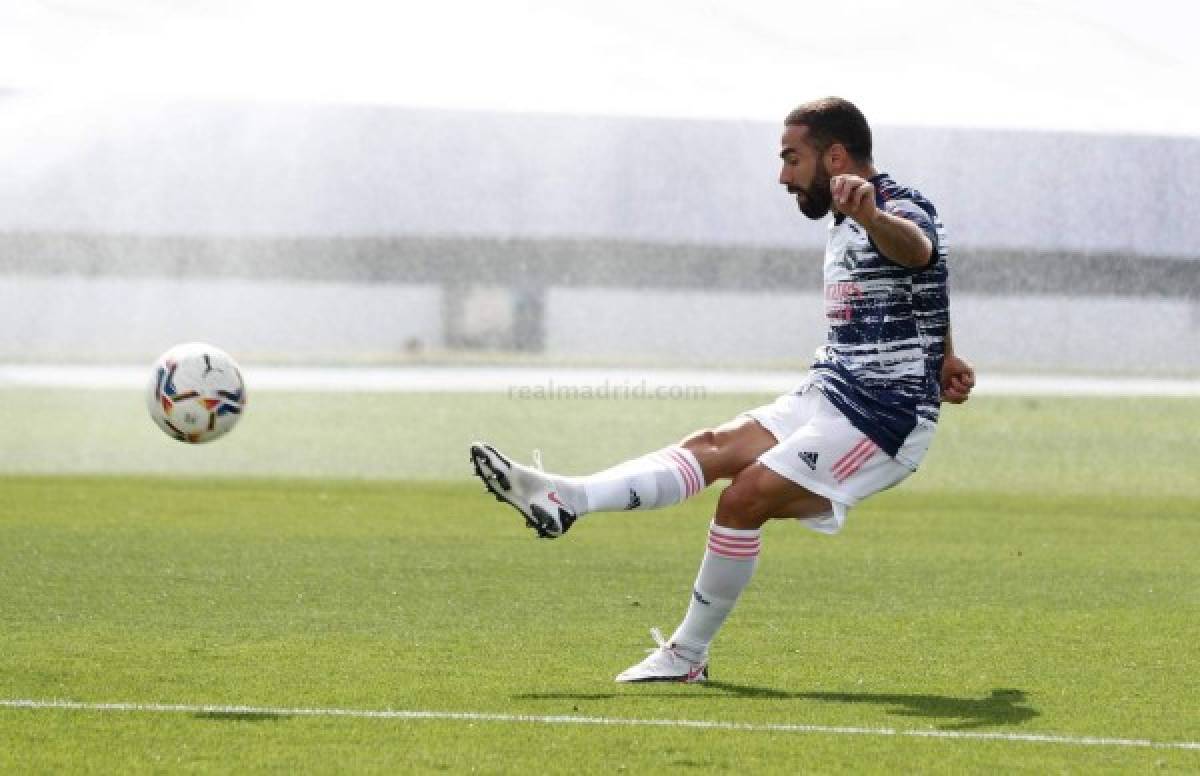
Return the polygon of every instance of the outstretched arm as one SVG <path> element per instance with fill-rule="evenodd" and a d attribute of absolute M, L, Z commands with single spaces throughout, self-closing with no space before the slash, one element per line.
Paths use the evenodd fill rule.
<path fill-rule="evenodd" d="M 942 396 L 942 401 L 957 404 L 966 402 L 975 384 L 975 372 L 969 363 L 955 355 L 953 345 L 951 329 L 947 328 L 944 349 L 945 355 L 940 377 Z"/>
<path fill-rule="evenodd" d="M 889 259 L 903 266 L 913 269 L 919 269 L 930 265 L 934 245 L 918 225 L 909 220 L 878 209 L 876 202 L 874 185 L 860 176 L 845 174 L 831 178 L 831 192 L 834 204 L 838 211 L 852 218 L 862 226 L 881 253 Z"/>

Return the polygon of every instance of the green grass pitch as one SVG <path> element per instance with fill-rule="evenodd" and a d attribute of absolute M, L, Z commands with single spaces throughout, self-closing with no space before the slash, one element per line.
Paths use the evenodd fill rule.
<path fill-rule="evenodd" d="M 456 711 L 546 717 L 679 720 L 994 734 L 971 738 L 508 721 L 339 717 L 280 712 L 186 711 L 174 712 L 0 708 L 0 772 L 705 772 L 1196 772 L 1200 749 L 1129 746 L 1082 738 L 1200 742 L 1200 449 L 1196 401 L 975 399 L 965 408 L 949 408 L 925 467 L 909 481 L 853 510 L 846 532 L 830 539 L 782 521 L 768 525 L 758 574 L 714 647 L 711 684 L 617 686 L 611 677 L 644 654 L 650 625 L 671 630 L 687 602 L 716 492 L 662 512 L 589 516 L 558 542 L 536 541 L 515 515 L 470 481 L 465 443 L 482 436 L 519 455 L 539 445 L 550 468 L 581 472 L 660 446 L 701 425 L 718 422 L 768 397 L 716 396 L 694 401 L 523 401 L 487 395 L 259 394 L 236 432 L 213 445 L 191 448 L 170 441 L 148 422 L 137 394 L 5 390 L 0 405 L 0 702 L 24 699 L 321 709 Z M 1069 742 L 1022 741 L 1024 733 L 1067 737 Z"/>

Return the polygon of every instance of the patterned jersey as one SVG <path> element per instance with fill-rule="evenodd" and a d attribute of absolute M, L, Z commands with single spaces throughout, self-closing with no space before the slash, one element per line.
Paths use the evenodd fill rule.
<path fill-rule="evenodd" d="M 949 321 L 947 283 L 947 246 L 943 226 L 933 205 L 917 191 L 898 184 L 884 173 L 870 178 L 876 189 L 877 206 L 883 211 L 915 222 L 934 245 L 931 264 L 915 271 L 883 257 L 859 223 L 838 214 L 830 225 L 824 268 L 825 311 L 829 324 L 828 341 L 817 350 L 813 370 L 813 382 L 863 434 L 894 458 L 918 421 L 937 422 L 940 402 L 940 376 Z"/>

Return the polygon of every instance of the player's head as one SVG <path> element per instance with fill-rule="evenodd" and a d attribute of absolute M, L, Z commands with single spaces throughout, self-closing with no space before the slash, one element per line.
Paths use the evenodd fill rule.
<path fill-rule="evenodd" d="M 870 127 L 862 113 L 849 101 L 836 97 L 827 97 L 805 103 L 796 108 L 786 117 L 780 157 L 784 161 L 779 180 L 796 199 L 800 210 L 811 219 L 823 218 L 829 211 L 832 203 L 829 179 L 834 175 L 871 165 L 872 159 L 872 139 Z"/>

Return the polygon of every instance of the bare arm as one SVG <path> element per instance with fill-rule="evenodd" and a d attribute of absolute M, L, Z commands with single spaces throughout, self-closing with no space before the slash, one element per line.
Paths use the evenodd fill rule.
<path fill-rule="evenodd" d="M 932 256 L 933 246 L 928 236 L 913 222 L 880 210 L 876 205 L 874 185 L 857 175 L 839 175 L 831 178 L 831 187 L 834 203 L 838 210 L 862 225 L 880 252 L 889 259 L 906 267 L 918 269 L 929 265 Z"/>

